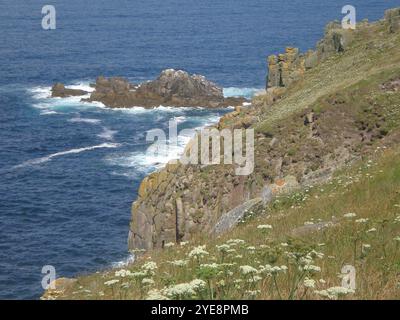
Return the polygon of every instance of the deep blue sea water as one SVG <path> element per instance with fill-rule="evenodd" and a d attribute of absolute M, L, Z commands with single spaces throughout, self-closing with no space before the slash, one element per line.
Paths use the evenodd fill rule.
<path fill-rule="evenodd" d="M 41 293 L 42 265 L 54 265 L 58 276 L 73 276 L 107 267 L 128 257 L 126 242 L 130 217 L 130 207 L 141 179 L 167 159 L 153 159 L 146 153 L 149 143 L 145 141 L 146 131 L 155 128 L 166 128 L 170 119 L 177 119 L 180 128 L 197 128 L 216 121 L 225 110 L 159 108 L 154 110 L 110 110 L 95 104 L 83 104 L 77 99 L 48 99 L 49 88 L 56 80 L 86 88 L 99 75 L 127 77 L 133 81 L 152 79 L 164 68 L 178 68 L 201 74 L 223 86 L 228 94 L 251 94 L 252 89 L 265 87 L 266 55 L 281 52 L 286 45 L 298 46 L 303 50 L 312 48 L 323 33 L 323 28 L 328 21 L 341 18 L 341 8 L 349 1 L 333 0 L 217 0 L 157 0 L 37 1 L 16 0 L 0 2 L 0 298 L 37 299 Z M 399 1 L 352 0 L 359 18 L 380 19 L 384 9 L 400 5 Z M 41 7 L 46 4 L 55 5 L 57 12 L 57 30 L 45 31 L 41 28 Z M 181 137 L 182 148 L 188 137 Z"/>

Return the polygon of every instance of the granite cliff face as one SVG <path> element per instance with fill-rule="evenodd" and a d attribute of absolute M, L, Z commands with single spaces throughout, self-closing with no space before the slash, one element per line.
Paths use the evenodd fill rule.
<path fill-rule="evenodd" d="M 170 163 L 165 168 L 151 174 L 142 181 L 137 199 L 133 204 L 128 244 L 130 249 L 140 248 L 144 249 L 161 248 L 168 242 L 177 242 L 189 239 L 199 232 L 213 236 L 229 229 L 254 206 L 260 203 L 268 203 L 275 195 L 306 185 L 325 181 L 338 169 L 370 152 L 375 144 L 390 139 L 391 130 L 385 112 L 374 99 L 388 90 L 400 77 L 400 70 L 392 68 L 399 62 L 400 54 L 399 49 L 394 43 L 399 43 L 399 33 L 392 30 L 397 30 L 399 11 L 395 9 L 386 13 L 384 20 L 371 24 L 364 22 L 357 25 L 357 30 L 342 30 L 336 22 L 327 26 L 325 36 L 317 45 L 316 50 L 301 54 L 297 48 L 287 48 L 284 54 L 268 57 L 269 70 L 266 93 L 254 97 L 251 106 L 237 106 L 235 111 L 223 116 L 215 128 L 220 129 L 255 128 L 255 168 L 253 173 L 247 176 L 235 175 L 235 165 L 184 165 L 180 163 Z M 190 152 L 197 140 L 191 140 L 185 152 Z M 371 78 L 368 83 L 362 82 L 366 77 Z"/>

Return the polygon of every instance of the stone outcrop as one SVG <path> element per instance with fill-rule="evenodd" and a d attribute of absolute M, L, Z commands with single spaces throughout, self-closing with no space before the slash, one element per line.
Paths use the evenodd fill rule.
<path fill-rule="evenodd" d="M 390 9 L 385 11 L 385 13 L 384 18 L 388 25 L 388 29 L 390 33 L 394 33 L 399 31 L 400 29 L 400 8 L 393 8 L 395 9 Z"/>
<path fill-rule="evenodd" d="M 149 108 L 157 107 L 161 105 L 165 106 L 186 107 L 207 107 L 214 108 L 240 105 L 247 100 L 243 98 L 224 98 L 222 88 L 207 80 L 204 76 L 198 75 L 191 75 L 184 71 L 180 70 L 167 69 L 161 72 L 157 79 L 139 84 L 130 84 L 126 79 L 118 77 L 108 78 L 100 77 L 96 79 L 95 89 L 92 93 L 88 101 L 99 101 L 110 107 L 116 108 L 121 107 L 133 107 L 137 106 Z"/>
<path fill-rule="evenodd" d="M 285 53 L 277 55 L 272 55 L 268 57 L 268 68 L 269 72 L 267 82 L 267 87 L 286 87 L 303 76 L 305 69 L 304 63 L 304 59 L 299 53 L 299 49 L 297 48 L 287 47 Z"/>
<path fill-rule="evenodd" d="M 286 88 L 303 77 L 306 70 L 313 68 L 319 63 L 334 54 L 344 52 L 351 42 L 352 43 L 354 31 L 350 29 L 343 29 L 340 23 L 336 22 L 331 22 L 326 26 L 324 38 L 317 43 L 316 50 L 310 50 L 303 54 L 300 53 L 298 48 L 287 47 L 284 54 L 270 55 L 267 59 L 268 68 L 267 85 L 267 94 L 274 99 L 276 98 L 274 91 L 268 91 L 268 89 L 275 88 Z M 387 15 L 391 16 L 395 16 L 395 13 Z"/>
<path fill-rule="evenodd" d="M 66 88 L 64 84 L 60 83 L 55 83 L 57 84 L 54 84 L 51 90 L 52 92 L 52 97 L 59 97 L 63 98 L 73 96 L 82 96 L 88 94 L 88 92 L 83 90 L 78 89 L 74 89 Z"/>

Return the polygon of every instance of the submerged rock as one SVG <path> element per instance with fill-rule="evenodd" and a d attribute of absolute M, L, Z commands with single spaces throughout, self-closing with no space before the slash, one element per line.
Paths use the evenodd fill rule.
<path fill-rule="evenodd" d="M 77 89 L 72 89 L 66 88 L 64 84 L 62 83 L 57 83 L 55 84 L 54 84 L 51 90 L 52 92 L 52 97 L 59 97 L 63 98 L 71 96 L 82 96 L 88 94 L 88 92 L 83 90 Z"/>
<path fill-rule="evenodd" d="M 222 89 L 212 82 L 208 81 L 204 76 L 198 75 L 191 75 L 184 71 L 180 70 L 167 69 L 161 72 L 157 79 L 137 85 L 129 83 L 126 79 L 118 77 L 109 78 L 99 77 L 96 81 L 95 90 L 87 101 L 98 101 L 104 103 L 106 106 L 115 108 L 122 107 L 130 107 L 139 106 L 148 108 L 157 107 L 161 105 L 165 106 L 188 107 L 209 107 L 213 108 L 239 105 L 247 100 L 243 98 L 224 98 Z"/>

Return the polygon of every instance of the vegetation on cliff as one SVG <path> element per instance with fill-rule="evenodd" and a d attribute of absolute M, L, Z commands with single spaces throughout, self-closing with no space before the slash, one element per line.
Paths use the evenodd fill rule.
<path fill-rule="evenodd" d="M 138 199 L 133 206 L 129 247 L 140 256 L 134 264 L 62 282 L 59 288 L 45 292 L 45 298 L 76 299 L 297 299 L 384 299 L 399 298 L 400 234 L 400 56 L 399 8 L 386 12 L 385 19 L 372 24 L 365 22 L 358 25 L 356 30 L 339 31 L 337 24 L 330 24 L 316 50 L 303 55 L 290 47 L 283 56 L 268 58 L 271 68 L 266 92 L 254 98 L 251 107 L 240 107 L 220 120 L 218 128 L 254 128 L 256 132 L 255 143 L 255 170 L 250 176 L 234 176 L 234 165 L 216 165 L 204 166 L 172 164 L 146 178 L 140 187 Z M 264 195 L 268 189 L 274 190 L 272 198 L 244 209 L 242 221 L 236 227 L 216 237 L 212 229 L 229 211 Z M 342 287 L 342 268 L 346 265 L 355 266 L 355 290 Z M 300 187 L 287 193 L 278 193 L 289 180 Z M 154 249 L 144 254 L 142 249 Z"/>

